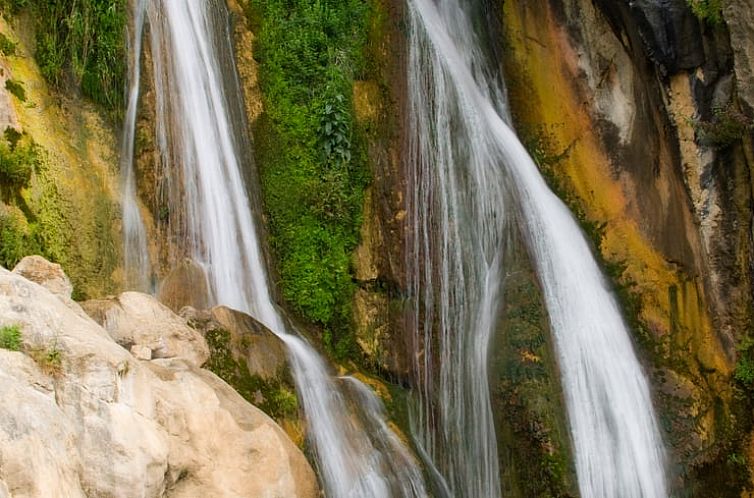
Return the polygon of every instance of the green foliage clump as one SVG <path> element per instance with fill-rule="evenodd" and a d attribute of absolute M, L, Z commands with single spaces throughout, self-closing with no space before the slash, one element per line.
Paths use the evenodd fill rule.
<path fill-rule="evenodd" d="M 739 354 L 739 358 L 736 364 L 734 374 L 734 379 L 743 386 L 748 389 L 754 389 L 754 339 L 747 336 L 741 342 L 738 346 Z"/>
<path fill-rule="evenodd" d="M 24 102 L 26 101 L 26 95 L 25 90 L 21 82 L 13 79 L 7 79 L 5 83 L 5 88 L 13 95 L 21 101 Z"/>
<path fill-rule="evenodd" d="M 19 351 L 21 347 L 21 328 L 17 325 L 6 326 L 0 327 L 0 348 L 15 351 Z"/>
<path fill-rule="evenodd" d="M 694 122 L 694 126 L 697 138 L 700 144 L 711 147 L 720 149 L 728 147 L 741 139 L 746 132 L 752 129 L 753 122 L 737 109 L 732 103 L 726 106 L 713 109 L 713 118 L 708 121 L 698 120 Z"/>
<path fill-rule="evenodd" d="M 12 42 L 5 34 L 0 33 L 0 53 L 6 56 L 12 56 L 16 55 L 16 43 Z"/>
<path fill-rule="evenodd" d="M 0 266 L 7 268 L 12 268 L 25 256 L 39 253 L 40 249 L 31 227 L 28 224 L 22 212 L 17 208 L 0 203 Z"/>
<path fill-rule="evenodd" d="M 266 111 L 257 123 L 257 148 L 262 184 L 264 206 L 268 217 L 271 245 L 279 263 L 280 283 L 284 298 L 305 319 L 322 326 L 334 345 L 346 339 L 343 332 L 349 325 L 354 286 L 350 269 L 351 254 L 357 243 L 364 189 L 368 180 L 365 150 L 354 121 L 353 82 L 364 69 L 364 50 L 367 38 L 369 6 L 365 0 L 260 0 L 248 9 L 249 17 L 257 24 L 258 44 L 256 55 L 260 64 L 260 82 Z"/>
<path fill-rule="evenodd" d="M 4 140 L 0 140 L 0 183 L 7 187 L 16 188 L 27 187 L 32 174 L 39 166 L 41 161 L 38 146 L 30 139 L 25 135 L 20 134 L 11 128 L 8 128 L 5 133 Z"/>
<path fill-rule="evenodd" d="M 701 21 L 706 22 L 711 25 L 718 25 L 723 22 L 722 9 L 722 0 L 687 0 L 687 2 L 692 11 Z"/>
<path fill-rule="evenodd" d="M 81 88 L 82 93 L 112 112 L 120 112 L 123 102 L 127 58 L 125 36 L 127 17 L 125 0 L 37 0 L 31 3 L 24 0 L 5 0 L 2 4 L 4 12 L 12 14 L 26 8 L 34 19 L 36 34 L 36 59 L 45 78 L 56 87 L 69 83 Z"/>

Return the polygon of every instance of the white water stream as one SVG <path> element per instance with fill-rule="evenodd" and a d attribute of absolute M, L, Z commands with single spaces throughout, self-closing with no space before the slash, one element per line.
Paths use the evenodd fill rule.
<path fill-rule="evenodd" d="M 487 381 L 488 346 L 499 305 L 504 226 L 515 218 L 522 226 L 541 283 L 555 339 L 573 443 L 579 489 L 582 498 L 666 498 L 663 445 L 657 425 L 647 382 L 639 364 L 617 304 L 577 224 L 565 205 L 551 192 L 508 123 L 502 86 L 487 71 L 469 14 L 470 0 L 408 0 L 410 21 L 409 91 L 412 135 L 409 180 L 409 223 L 415 230 L 409 256 L 409 268 L 415 269 L 411 289 L 416 305 L 415 321 L 418 377 L 421 402 L 413 421 L 414 433 L 429 459 L 436 463 L 453 497 L 501 497 L 497 455 Z"/>
<path fill-rule="evenodd" d="M 149 30 L 157 113 L 157 140 L 174 216 L 170 227 L 172 240 L 177 241 L 188 256 L 204 268 L 207 275 L 212 301 L 248 312 L 275 332 L 287 345 L 299 396 L 308 422 L 308 436 L 317 457 L 317 464 L 326 495 L 331 498 L 425 497 L 421 473 L 413 460 L 405 459 L 402 464 L 410 467 L 399 473 L 390 471 L 395 458 L 404 459 L 403 448 L 381 444 L 385 435 L 378 431 L 373 435 L 349 408 L 341 391 L 316 351 L 304 340 L 287 332 L 287 328 L 272 299 L 258 233 L 244 176 L 242 172 L 246 133 L 240 87 L 233 60 L 233 45 L 230 37 L 228 13 L 222 0 L 145 0 L 136 3 L 137 39 L 140 31 L 141 6 L 145 6 Z M 128 159 L 133 160 L 133 142 L 139 73 L 132 69 L 132 85 L 127 116 L 131 143 Z M 143 225 L 138 217 L 124 217 L 127 233 L 143 233 Z M 126 173 L 126 191 L 134 174 Z M 139 41 L 132 45 L 139 51 Z"/>

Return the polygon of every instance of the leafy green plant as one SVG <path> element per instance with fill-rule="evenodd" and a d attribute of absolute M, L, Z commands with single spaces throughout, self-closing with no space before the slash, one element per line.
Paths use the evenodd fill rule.
<path fill-rule="evenodd" d="M 706 22 L 712 25 L 718 25 L 723 22 L 722 9 L 722 0 L 687 0 L 687 2 L 692 11 L 701 21 Z"/>
<path fill-rule="evenodd" d="M 325 104 L 320 120 L 320 134 L 326 159 L 330 164 L 339 165 L 350 163 L 351 158 L 351 144 L 350 123 L 348 117 L 348 111 L 345 106 L 346 100 L 342 94 L 338 94 L 333 97 Z"/>
<path fill-rule="evenodd" d="M 2 4 L 4 12 L 13 14 L 23 9 L 29 9 L 35 24 L 36 36 L 36 46 L 35 57 L 45 78 L 55 86 L 71 83 L 80 88 L 84 94 L 114 113 L 121 112 L 127 57 L 125 43 L 125 31 L 127 18 L 125 0 L 38 0 L 34 2 L 23 0 L 4 0 Z"/>
<path fill-rule="evenodd" d="M 6 326 L 0 327 L 0 348 L 15 351 L 19 351 L 21 347 L 21 342 L 22 336 L 20 327 L 17 325 Z"/>
<path fill-rule="evenodd" d="M 713 109 L 713 116 L 711 120 L 707 121 L 697 120 L 693 124 L 697 138 L 700 144 L 707 146 L 721 149 L 729 146 L 741 139 L 746 132 L 752 129 L 752 121 L 735 107 L 732 103 L 726 106 Z"/>
<path fill-rule="evenodd" d="M 12 56 L 16 55 L 16 43 L 12 42 L 5 34 L 0 33 L 0 53 L 6 56 Z"/>
<path fill-rule="evenodd" d="M 7 186 L 14 188 L 24 187 L 28 185 L 32 174 L 38 167 L 41 161 L 38 146 L 32 141 L 20 135 L 16 136 L 11 133 L 5 133 L 5 140 L 0 140 L 0 182 Z"/>
<path fill-rule="evenodd" d="M 13 95 L 21 101 L 24 102 L 26 101 L 26 95 L 25 90 L 21 82 L 11 79 L 7 79 L 5 83 L 5 88 Z"/>

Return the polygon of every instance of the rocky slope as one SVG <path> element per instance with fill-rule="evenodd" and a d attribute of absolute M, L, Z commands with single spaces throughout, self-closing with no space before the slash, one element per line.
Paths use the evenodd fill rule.
<path fill-rule="evenodd" d="M 279 426 L 212 373 L 200 367 L 210 355 L 204 337 L 151 297 L 134 293 L 124 294 L 106 312 L 103 302 L 86 304 L 87 308 L 105 320 L 106 329 L 98 325 L 70 298 L 72 286 L 59 267 L 41 259 L 24 260 L 13 273 L 0 269 L 0 333 L 4 338 L 18 331 L 20 342 L 4 343 L 9 349 L 0 349 L 0 389 L 4 401 L 0 409 L 0 495 L 4 497 L 178 497 L 214 496 L 307 497 L 319 496 L 315 476 L 302 453 Z"/>

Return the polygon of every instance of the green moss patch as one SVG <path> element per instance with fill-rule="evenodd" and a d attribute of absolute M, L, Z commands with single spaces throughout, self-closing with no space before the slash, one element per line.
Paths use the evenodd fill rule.
<path fill-rule="evenodd" d="M 298 417 L 298 400 L 294 389 L 287 377 L 287 373 L 283 371 L 271 379 L 265 379 L 258 375 L 251 374 L 245 359 L 233 353 L 230 331 L 222 329 L 208 330 L 205 336 L 210 349 L 210 358 L 205 367 L 220 377 L 235 389 L 242 397 L 262 410 L 277 421 L 285 419 Z"/>
<path fill-rule="evenodd" d="M 563 398 L 544 305 L 534 274 L 526 261 L 511 255 L 509 265 L 510 271 L 505 283 L 503 317 L 497 333 L 492 365 L 494 374 L 492 378 L 493 401 L 498 435 L 503 485 L 514 497 L 553 497 L 564 498 L 576 496 L 576 482 L 575 473 L 570 461 L 570 445 Z M 516 254 L 526 254 L 521 246 Z"/>

